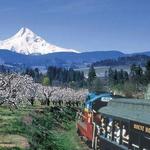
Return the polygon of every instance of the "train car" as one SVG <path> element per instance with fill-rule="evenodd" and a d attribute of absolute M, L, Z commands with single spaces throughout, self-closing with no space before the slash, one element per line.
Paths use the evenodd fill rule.
<path fill-rule="evenodd" d="M 97 96 L 102 96 L 107 97 L 112 96 L 112 93 L 107 92 L 103 92 L 95 93 L 97 92 L 93 92 L 89 93 L 86 97 L 85 103 L 89 101 L 90 100 L 91 100 Z"/>
<path fill-rule="evenodd" d="M 85 138 L 86 138 L 86 139 L 91 146 L 92 146 L 95 128 L 95 123 L 97 116 L 97 111 L 98 109 L 107 105 L 108 101 L 112 99 L 111 94 L 109 93 L 102 93 L 98 95 L 91 94 L 88 97 L 85 102 L 85 106 L 82 111 L 78 114 L 77 129 L 77 133 L 81 136 Z"/>
<path fill-rule="evenodd" d="M 112 98 L 112 94 L 110 93 L 102 93 L 98 95 L 94 95 L 96 96 L 89 98 L 91 99 L 86 100 L 85 104 L 85 108 L 86 108 L 90 111 L 94 111 L 92 110 L 96 111 L 100 108 L 107 105 L 107 102 L 111 100 Z"/>
<path fill-rule="evenodd" d="M 141 99 L 124 99 L 120 98 L 122 99 L 114 99 L 111 101 L 109 101 L 107 106 L 103 107 L 98 110 L 100 123 L 96 124 L 96 127 L 94 141 L 94 147 L 95 149 L 106 150 L 128 150 L 126 149 L 135 150 L 150 150 L 150 101 Z"/>

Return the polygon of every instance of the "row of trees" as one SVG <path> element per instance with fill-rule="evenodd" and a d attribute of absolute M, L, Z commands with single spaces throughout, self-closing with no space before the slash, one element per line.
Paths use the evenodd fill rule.
<path fill-rule="evenodd" d="M 76 82 L 84 80 L 84 73 L 79 71 L 75 71 L 71 68 L 67 70 L 68 69 L 54 67 L 50 66 L 49 68 L 48 66 L 47 75 L 49 77 L 50 81 L 55 80 L 57 80 L 63 83 L 74 81 Z"/>
<path fill-rule="evenodd" d="M 150 82 L 150 61 L 148 61 L 145 67 L 145 70 L 143 70 L 143 68 L 139 65 L 134 65 L 136 64 L 131 65 L 130 70 L 129 72 L 125 71 L 122 69 L 118 71 L 116 70 L 111 69 L 113 68 L 109 68 L 108 74 L 107 74 L 109 81 L 110 84 L 122 84 L 126 82 L 126 81 L 130 81 L 134 82 L 134 83 L 139 85 L 140 84 L 145 85 Z"/>
<path fill-rule="evenodd" d="M 108 80 L 108 84 L 110 88 L 111 89 L 115 89 L 115 88 L 120 91 L 124 91 L 123 92 L 126 96 L 131 97 L 140 93 L 144 93 L 145 88 L 150 82 L 150 62 L 149 60 L 146 64 L 145 69 L 144 69 L 139 65 L 134 65 L 136 64 L 131 65 L 129 72 L 122 70 L 122 69 L 118 71 L 119 70 L 114 70 L 111 68 L 109 68 L 109 70 L 107 74 L 106 75 Z"/>
<path fill-rule="evenodd" d="M 144 94 L 148 84 L 150 83 L 150 60 L 146 63 L 145 68 L 141 67 L 140 65 L 132 64 L 129 71 L 126 71 L 122 69 L 120 70 L 115 69 L 114 71 L 111 67 L 110 67 L 108 71 L 106 71 L 104 79 L 100 79 L 100 78 L 96 76 L 96 73 L 93 65 L 90 67 L 87 81 L 88 85 L 88 89 L 91 91 L 98 92 L 103 91 L 105 90 L 114 92 L 114 93 L 123 95 L 128 97 L 132 97 L 143 98 L 144 96 Z"/>
<path fill-rule="evenodd" d="M 129 80 L 129 77 L 128 72 L 127 72 L 122 69 L 120 71 L 114 70 L 111 68 L 109 68 L 108 73 L 107 75 L 106 73 L 106 78 L 107 76 L 109 80 L 109 84 L 112 85 L 118 84 L 122 84 Z"/>
<path fill-rule="evenodd" d="M 29 105 L 33 105 L 35 101 L 39 101 L 42 104 L 50 105 L 50 101 L 51 102 L 54 104 L 61 104 L 63 103 L 68 105 L 75 104 L 79 104 L 79 102 L 85 100 L 85 97 L 87 93 L 87 90 L 82 89 L 78 90 L 74 90 L 70 88 L 55 87 L 49 86 L 43 86 L 42 84 L 36 83 L 34 82 L 33 78 L 28 75 L 22 76 L 23 75 L 13 74 L 0 74 L 0 105 L 6 105 L 13 106 L 16 108 L 20 106 Z"/>
<path fill-rule="evenodd" d="M 79 87 L 83 87 L 85 83 L 83 82 L 85 82 L 84 73 L 80 71 L 74 71 L 71 67 L 70 69 L 60 68 L 52 66 L 49 66 L 47 70 L 46 74 L 44 74 L 40 73 L 38 68 L 32 69 L 27 68 L 23 74 L 25 74 L 29 75 L 33 78 L 36 83 L 43 83 L 45 85 L 56 85 L 58 86 L 67 85 L 65 84 L 69 85 L 73 83 L 74 83 L 75 86 Z"/>

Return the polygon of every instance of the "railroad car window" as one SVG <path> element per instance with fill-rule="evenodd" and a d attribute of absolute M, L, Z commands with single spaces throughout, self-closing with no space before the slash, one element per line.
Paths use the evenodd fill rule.
<path fill-rule="evenodd" d="M 106 118 L 102 117 L 101 118 L 101 122 L 100 131 L 100 135 L 101 135 L 105 137 L 106 133 Z"/>
<path fill-rule="evenodd" d="M 115 121 L 114 126 L 114 141 L 118 143 L 119 145 L 120 137 L 120 130 L 121 132 L 120 128 L 121 130 L 120 126 L 119 121 Z"/>
<path fill-rule="evenodd" d="M 112 125 L 113 121 L 112 118 L 108 118 L 107 131 L 107 137 L 110 141 L 112 138 Z"/>
<path fill-rule="evenodd" d="M 122 139 L 121 143 L 125 146 L 128 146 L 129 142 L 129 124 L 125 122 L 123 122 L 122 127 Z"/>

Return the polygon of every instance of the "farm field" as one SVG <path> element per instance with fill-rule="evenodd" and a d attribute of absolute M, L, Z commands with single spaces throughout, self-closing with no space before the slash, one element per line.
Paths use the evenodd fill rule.
<path fill-rule="evenodd" d="M 108 71 L 109 67 L 110 66 L 102 66 L 100 67 L 94 67 L 96 72 L 96 75 L 99 77 L 104 77 L 105 76 L 105 72 Z M 130 70 L 130 66 L 113 66 L 115 67 L 110 67 L 115 70 L 115 69 L 118 70 L 123 69 L 123 70 L 128 72 L 128 74 Z M 75 70 L 83 71 L 86 78 L 88 77 L 88 74 L 89 68 L 88 67 L 84 68 L 77 69 Z"/>

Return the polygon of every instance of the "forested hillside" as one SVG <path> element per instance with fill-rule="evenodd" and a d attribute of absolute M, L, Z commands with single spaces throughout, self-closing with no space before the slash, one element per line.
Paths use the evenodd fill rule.
<path fill-rule="evenodd" d="M 133 64 L 144 66 L 145 66 L 146 63 L 149 59 L 150 61 L 150 56 L 144 55 L 132 55 L 134 56 L 130 56 L 120 57 L 116 59 L 109 59 L 97 61 L 94 63 L 93 64 L 95 67 L 100 66 L 121 66 L 119 65 L 129 66 Z"/>

